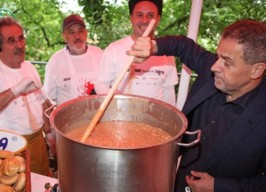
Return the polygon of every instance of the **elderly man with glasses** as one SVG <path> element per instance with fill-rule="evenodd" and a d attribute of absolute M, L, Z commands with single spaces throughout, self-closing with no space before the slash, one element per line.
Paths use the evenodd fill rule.
<path fill-rule="evenodd" d="M 31 159 L 30 158 L 31 166 L 31 171 L 37 173 L 50 176 L 48 155 L 44 135 L 43 137 L 43 132 L 49 132 L 49 129 L 43 127 L 49 122 L 44 117 L 43 112 L 50 104 L 49 100 L 41 90 L 41 83 L 39 75 L 37 71 L 31 63 L 25 61 L 25 46 L 26 44 L 22 26 L 17 21 L 11 17 L 1 17 L 0 20 L 0 94 L 0 128 L 9 131 L 22 135 L 27 139 L 28 143 L 27 149 L 30 151 Z"/>

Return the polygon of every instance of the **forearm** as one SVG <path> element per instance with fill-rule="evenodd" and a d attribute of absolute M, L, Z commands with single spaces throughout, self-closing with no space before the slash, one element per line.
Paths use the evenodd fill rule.
<path fill-rule="evenodd" d="M 14 86 L 0 93 L 0 111 L 1 111 L 16 97 L 22 94 L 26 94 L 31 92 L 35 90 L 39 87 L 38 82 L 37 83 L 33 80 L 35 79 L 25 78 L 24 79 Z"/>
<path fill-rule="evenodd" d="M 2 111 L 15 97 L 14 93 L 10 90 L 12 89 L 8 89 L 0 93 L 0 111 Z"/>
<path fill-rule="evenodd" d="M 157 48 L 158 50 L 156 54 L 156 55 L 160 55 L 175 56 L 179 58 L 180 58 L 181 62 L 187 65 L 190 69 L 194 71 L 198 74 L 200 70 L 201 70 L 203 65 L 208 65 L 208 67 L 214 63 L 215 63 L 217 57 L 216 54 L 214 54 L 206 50 L 193 41 L 193 40 L 182 35 L 177 35 L 179 36 L 167 36 L 156 39 L 155 38 Z"/>
<path fill-rule="evenodd" d="M 164 55 L 181 57 L 186 54 L 185 50 L 189 50 L 189 55 L 194 48 L 194 46 L 197 46 L 193 40 L 186 37 L 187 36 L 181 35 L 173 35 L 171 36 L 166 36 L 158 38 L 155 39 L 156 42 L 154 46 L 153 44 L 153 49 L 157 50 L 156 54 L 159 55 Z"/>

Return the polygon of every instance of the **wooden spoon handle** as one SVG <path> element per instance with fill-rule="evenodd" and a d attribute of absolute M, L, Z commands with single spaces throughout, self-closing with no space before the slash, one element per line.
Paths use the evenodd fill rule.
<path fill-rule="evenodd" d="M 127 63 L 124 67 L 116 80 L 112 86 L 110 90 L 104 100 L 100 106 L 100 107 L 91 121 L 89 125 L 85 131 L 80 141 L 83 142 L 85 142 L 91 133 L 101 117 L 106 109 L 114 94 L 118 86 L 121 81 L 134 60 L 134 56 L 130 56 L 130 57 Z M 148 36 L 152 29 L 155 23 L 155 21 L 156 20 L 152 19 L 149 24 L 142 36 L 144 37 Z"/>

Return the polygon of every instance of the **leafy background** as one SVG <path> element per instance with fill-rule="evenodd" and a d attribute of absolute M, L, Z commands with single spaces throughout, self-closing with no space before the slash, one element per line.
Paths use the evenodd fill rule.
<path fill-rule="evenodd" d="M 63 47 L 64 43 L 61 36 L 61 27 L 63 18 L 72 13 L 79 13 L 83 17 L 87 24 L 88 31 L 88 43 L 98 46 L 104 49 L 109 43 L 128 35 L 132 33 L 127 2 L 127 0 L 78 0 L 77 2 L 81 8 L 79 12 L 75 7 L 71 7 L 67 10 L 61 9 L 72 1 L 70 0 L 14 0 L 0 1 L 0 2 L 0 8 L 9 10 L 13 12 L 17 20 L 23 25 L 27 41 L 27 50 L 26 59 L 35 62 L 47 62 L 52 55 L 59 49 Z M 266 0 L 243 0 L 239 1 L 233 0 L 204 0 L 200 25 L 197 42 L 211 51 L 215 51 L 222 29 L 229 24 L 241 18 L 249 18 L 266 21 Z M 187 35 L 191 5 L 193 0 L 164 0 L 163 13 L 160 24 L 156 32 L 158 36 L 181 34 Z M 44 65 L 36 65 L 43 79 Z M 181 64 L 177 60 L 177 68 L 180 69 Z"/>

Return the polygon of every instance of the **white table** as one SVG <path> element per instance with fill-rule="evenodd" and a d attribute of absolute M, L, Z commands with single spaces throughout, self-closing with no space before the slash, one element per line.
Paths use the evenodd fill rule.
<path fill-rule="evenodd" d="M 50 183 L 52 186 L 57 183 L 58 185 L 58 179 L 53 178 L 45 176 L 31 172 L 31 191 L 34 192 L 46 192 L 45 187 L 44 187 L 46 183 Z"/>

